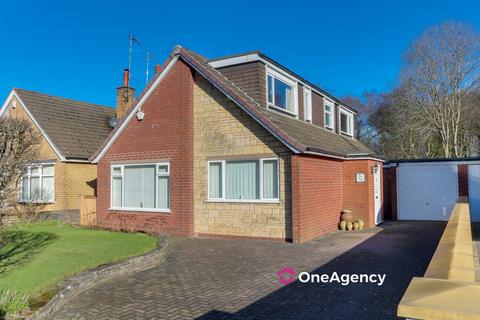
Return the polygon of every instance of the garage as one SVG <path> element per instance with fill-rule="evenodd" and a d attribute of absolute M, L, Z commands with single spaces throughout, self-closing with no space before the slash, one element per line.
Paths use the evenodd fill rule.
<path fill-rule="evenodd" d="M 458 159 L 454 160 L 446 159 L 425 159 L 390 162 L 385 165 L 384 182 L 386 198 L 391 202 L 385 204 L 386 211 L 390 211 L 390 218 L 394 220 L 422 220 L 445 221 L 449 218 L 452 210 L 459 196 L 468 196 L 470 205 L 472 221 L 480 221 L 480 163 L 479 158 L 474 159 Z"/>

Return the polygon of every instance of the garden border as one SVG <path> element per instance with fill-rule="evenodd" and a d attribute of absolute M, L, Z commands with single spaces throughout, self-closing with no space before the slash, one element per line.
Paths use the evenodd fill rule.
<path fill-rule="evenodd" d="M 158 238 L 157 243 L 157 248 L 143 255 L 129 258 L 120 262 L 105 264 L 82 272 L 68 279 L 63 281 L 63 289 L 56 293 L 54 297 L 44 306 L 27 319 L 34 320 L 41 320 L 48 319 L 57 311 L 72 299 L 81 293 L 97 285 L 102 282 L 112 279 L 118 276 L 130 274 L 149 269 L 156 266 L 164 261 L 169 251 L 170 247 L 169 236 L 163 236 Z"/>

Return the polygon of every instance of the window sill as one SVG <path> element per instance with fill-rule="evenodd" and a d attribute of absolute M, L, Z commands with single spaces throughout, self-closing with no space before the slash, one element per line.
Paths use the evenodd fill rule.
<path fill-rule="evenodd" d="M 139 212 L 145 212 L 164 213 L 171 213 L 171 210 L 169 209 L 155 209 L 137 208 L 108 208 L 109 211 L 120 211 Z"/>
<path fill-rule="evenodd" d="M 280 107 L 278 107 L 272 104 L 268 104 L 268 108 L 270 108 L 274 110 L 277 110 L 288 115 L 290 115 L 295 117 L 299 116 L 297 114 L 291 111 L 284 109 Z"/>
<path fill-rule="evenodd" d="M 272 200 L 250 200 L 232 199 L 208 199 L 204 201 L 207 203 L 240 203 L 267 204 L 280 204 L 280 200 L 276 199 Z"/>
<path fill-rule="evenodd" d="M 18 203 L 25 204 L 32 204 L 45 205 L 54 204 L 57 202 L 53 201 L 24 201 L 21 200 L 17 201 Z"/>
<path fill-rule="evenodd" d="M 353 134 L 348 133 L 343 131 L 340 131 L 341 134 L 350 138 L 353 138 Z"/>

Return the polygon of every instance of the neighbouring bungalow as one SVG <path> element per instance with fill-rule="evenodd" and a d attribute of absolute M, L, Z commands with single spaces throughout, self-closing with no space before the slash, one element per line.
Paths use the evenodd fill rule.
<path fill-rule="evenodd" d="M 13 89 L 4 103 L 0 112 L 0 117 L 17 117 L 29 120 L 33 126 L 39 133 L 41 138 L 38 158 L 26 168 L 19 187 L 18 201 L 20 205 L 31 203 L 41 204 L 42 210 L 67 219 L 69 215 L 78 216 L 79 203 L 81 195 L 96 195 L 96 165 L 90 163 L 89 158 L 101 145 L 112 129 L 108 122 L 115 117 L 115 109 L 109 107 L 67 99 L 21 89 Z"/>
<path fill-rule="evenodd" d="M 90 159 L 98 165 L 97 221 L 100 226 L 171 233 L 177 235 L 213 237 L 241 237 L 303 242 L 337 230 L 341 211 L 348 208 L 369 227 L 382 222 L 382 207 L 381 184 L 382 162 L 372 151 L 355 138 L 354 130 L 356 111 L 325 91 L 259 52 L 253 52 L 209 60 L 178 45 L 122 120 L 114 129 L 101 147 Z"/>

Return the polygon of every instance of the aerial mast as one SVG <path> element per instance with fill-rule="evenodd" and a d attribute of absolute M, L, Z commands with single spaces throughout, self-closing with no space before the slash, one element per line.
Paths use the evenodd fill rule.
<path fill-rule="evenodd" d="M 146 84 L 148 84 L 149 78 L 149 67 L 150 59 L 155 60 L 155 57 L 149 52 L 147 52 L 146 55 Z"/>
<path fill-rule="evenodd" d="M 129 47 L 128 66 L 129 74 L 128 78 L 129 82 L 130 85 L 131 69 L 132 58 L 133 48 L 133 44 L 136 43 L 141 46 L 141 42 L 132 34 L 134 33 L 130 33 L 129 40 Z"/>

